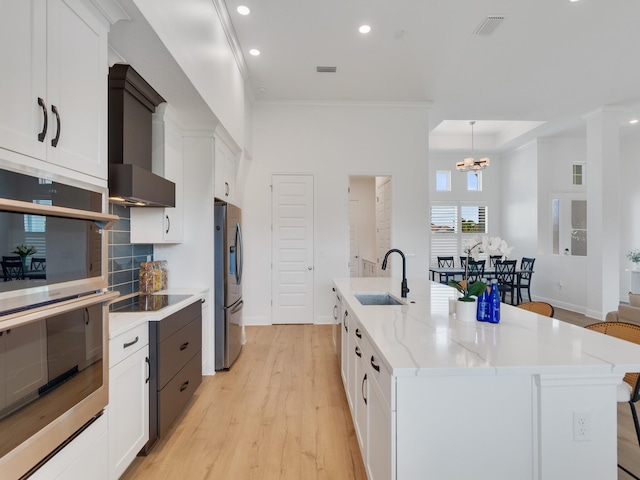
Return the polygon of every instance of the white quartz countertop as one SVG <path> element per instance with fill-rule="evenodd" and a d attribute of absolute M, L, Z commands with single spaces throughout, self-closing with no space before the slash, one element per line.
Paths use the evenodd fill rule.
<path fill-rule="evenodd" d="M 158 294 L 179 295 L 189 295 L 186 299 L 156 311 L 134 312 L 109 312 L 109 340 L 118 335 L 127 331 L 144 322 L 156 321 L 160 321 L 172 314 L 197 301 L 201 301 L 205 296 L 205 292 L 192 289 L 171 289 L 162 291 L 154 292 Z"/>
<path fill-rule="evenodd" d="M 366 334 L 377 347 L 385 362 L 395 376 L 453 375 L 540 374 L 634 372 L 640 371 L 640 346 L 502 303 L 500 324 L 480 322 L 465 323 L 448 314 L 448 299 L 458 296 L 453 288 L 432 281 L 408 279 L 409 292 L 406 305 L 392 306 L 364 306 L 353 296 L 354 292 L 389 292 L 400 299 L 400 279 L 380 278 L 338 278 L 333 281 L 342 295 L 342 301 L 347 303 L 360 322 Z"/>

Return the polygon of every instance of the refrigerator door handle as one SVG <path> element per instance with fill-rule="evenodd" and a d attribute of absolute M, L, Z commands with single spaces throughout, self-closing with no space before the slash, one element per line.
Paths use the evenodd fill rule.
<path fill-rule="evenodd" d="M 239 222 L 236 225 L 236 237 L 235 241 L 236 245 L 236 257 L 235 255 L 236 267 L 235 269 L 236 273 L 236 281 L 239 286 L 242 280 L 243 260 L 243 242 L 241 229 Z"/>
<path fill-rule="evenodd" d="M 232 315 L 243 308 L 243 300 L 240 300 L 232 305 L 223 307 L 225 310 L 229 310 Z"/>

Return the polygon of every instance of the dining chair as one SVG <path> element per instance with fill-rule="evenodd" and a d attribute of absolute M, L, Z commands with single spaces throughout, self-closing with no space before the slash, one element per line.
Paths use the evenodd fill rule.
<path fill-rule="evenodd" d="M 24 273 L 22 261 L 19 257 L 15 258 L 7 257 L 2 257 L 7 259 L 1 262 L 2 267 L 4 280 L 5 282 L 20 279 L 24 277 Z"/>
<path fill-rule="evenodd" d="M 498 261 L 495 266 L 495 275 L 498 281 L 498 289 L 501 294 L 501 301 L 506 303 L 506 293 L 510 293 L 511 304 L 514 305 L 517 298 L 516 288 L 517 286 L 515 273 L 517 261 L 515 260 L 506 260 L 504 261 Z"/>
<path fill-rule="evenodd" d="M 502 260 L 502 255 L 491 255 L 489 258 L 489 265 L 491 268 L 495 268 L 495 265 L 497 262 Z"/>
<path fill-rule="evenodd" d="M 535 262 L 535 258 L 522 257 L 521 262 L 521 271 L 519 275 L 517 289 L 518 303 L 522 302 L 522 290 L 526 290 L 529 302 L 531 302 L 531 298 L 530 289 L 533 272 L 533 267 Z"/>
<path fill-rule="evenodd" d="M 465 269 L 466 264 L 468 256 L 460 256 L 460 264 L 462 269 Z"/>
<path fill-rule="evenodd" d="M 454 256 L 437 256 L 438 268 L 454 268 Z M 446 280 L 450 275 L 445 274 L 441 273 L 439 275 L 440 279 L 440 283 L 447 283 Z M 443 278 L 445 279 L 443 282 Z"/>
<path fill-rule="evenodd" d="M 37 258 L 35 257 L 31 259 L 30 269 L 34 271 L 45 271 L 46 269 L 46 259 L 44 258 Z"/>
<path fill-rule="evenodd" d="M 485 265 L 485 260 L 474 261 L 470 259 L 468 262 L 467 273 L 467 277 L 469 285 L 477 281 L 482 279 L 484 277 Z"/>
<path fill-rule="evenodd" d="M 553 317 L 555 312 L 554 308 L 551 304 L 544 302 L 536 301 L 534 302 L 528 302 L 518 305 L 518 309 L 519 308 L 530 311 L 549 317 Z"/>
<path fill-rule="evenodd" d="M 617 392 L 617 402 L 628 402 L 630 406 L 639 446 L 640 444 L 640 427 L 635 404 L 640 398 L 640 373 L 626 373 L 621 384 L 618 385 Z M 638 344 L 640 344 L 640 326 L 634 324 L 623 322 L 619 322 L 605 321 L 586 326 L 585 328 Z M 628 472 L 625 468 L 617 465 L 622 469 Z"/>

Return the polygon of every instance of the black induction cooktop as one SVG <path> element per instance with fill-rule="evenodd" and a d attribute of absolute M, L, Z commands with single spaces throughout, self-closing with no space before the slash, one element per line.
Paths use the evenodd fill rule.
<path fill-rule="evenodd" d="M 140 294 L 140 295 L 112 304 L 111 311 L 116 312 L 140 312 L 157 311 L 173 305 L 189 298 L 192 295 L 158 294 L 150 294 L 144 295 Z"/>

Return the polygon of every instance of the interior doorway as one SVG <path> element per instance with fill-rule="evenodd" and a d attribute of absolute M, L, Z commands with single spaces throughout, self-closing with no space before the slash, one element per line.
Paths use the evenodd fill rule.
<path fill-rule="evenodd" d="M 350 276 L 391 276 L 391 263 L 385 271 L 381 270 L 382 261 L 391 244 L 391 177 L 385 176 L 362 176 L 349 176 L 349 266 Z"/>

